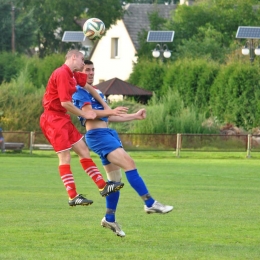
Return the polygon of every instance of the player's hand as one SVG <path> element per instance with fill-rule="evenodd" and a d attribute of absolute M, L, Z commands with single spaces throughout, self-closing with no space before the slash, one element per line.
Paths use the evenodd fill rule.
<path fill-rule="evenodd" d="M 84 118 L 89 119 L 95 119 L 97 115 L 96 114 L 94 111 L 86 111 L 85 114 Z"/>
<path fill-rule="evenodd" d="M 141 109 L 137 112 L 136 113 L 136 119 L 138 120 L 142 120 L 146 118 L 146 110 L 145 109 Z"/>
<path fill-rule="evenodd" d="M 114 114 L 112 115 L 119 116 L 123 114 L 126 114 L 128 112 L 128 108 L 126 107 L 118 106 L 120 107 L 115 107 L 117 108 L 113 109 Z"/>

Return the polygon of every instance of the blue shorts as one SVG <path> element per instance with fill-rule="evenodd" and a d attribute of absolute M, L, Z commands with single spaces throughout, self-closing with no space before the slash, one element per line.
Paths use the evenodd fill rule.
<path fill-rule="evenodd" d="M 88 131 L 85 135 L 85 139 L 88 146 L 92 151 L 99 155 L 103 165 L 107 165 L 110 164 L 106 157 L 111 152 L 122 146 L 122 144 L 116 131 L 112 129 L 106 128 L 96 128 L 98 129 L 93 129 Z"/>

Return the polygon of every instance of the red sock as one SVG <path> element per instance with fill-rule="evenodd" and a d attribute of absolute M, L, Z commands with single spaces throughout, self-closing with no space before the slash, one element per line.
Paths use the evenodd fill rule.
<path fill-rule="evenodd" d="M 73 175 L 70 168 L 70 165 L 60 165 L 59 167 L 59 171 L 60 175 L 65 187 L 70 198 L 73 198 L 77 196 L 78 195 L 76 191 L 76 186 L 75 184 Z"/>
<path fill-rule="evenodd" d="M 85 159 L 81 159 L 80 162 L 84 170 L 92 179 L 95 183 L 99 189 L 101 189 L 105 187 L 106 183 L 103 178 L 102 174 L 99 171 L 97 167 L 93 161 L 92 159 L 84 158 Z"/>

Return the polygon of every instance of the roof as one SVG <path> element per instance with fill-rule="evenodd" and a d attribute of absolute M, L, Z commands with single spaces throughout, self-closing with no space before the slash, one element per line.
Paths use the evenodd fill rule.
<path fill-rule="evenodd" d="M 138 41 L 138 35 L 142 30 L 143 29 L 147 31 L 151 30 L 150 29 L 150 22 L 148 17 L 148 13 L 149 14 L 153 12 L 158 11 L 159 16 L 166 19 L 170 19 L 172 11 L 176 9 L 177 5 L 171 4 L 167 5 L 163 4 L 130 4 L 126 6 L 126 12 L 123 17 L 123 21 L 131 38 L 136 49 L 138 50 L 139 46 Z"/>
<path fill-rule="evenodd" d="M 136 96 L 152 96 L 153 94 L 151 91 L 145 90 L 126 82 L 120 79 L 116 78 L 112 78 L 112 79 L 105 81 L 96 85 L 95 87 L 99 89 L 105 96 L 112 95 L 117 95 Z"/>

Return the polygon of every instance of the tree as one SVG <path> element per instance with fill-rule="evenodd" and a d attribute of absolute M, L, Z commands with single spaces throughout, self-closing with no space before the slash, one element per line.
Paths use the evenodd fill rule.
<path fill-rule="evenodd" d="M 106 28 L 108 28 L 123 16 L 124 11 L 119 0 L 87 0 L 77 0 L 73 1 L 69 0 L 37 0 L 37 4 L 34 0 L 0 0 L 0 19 L 1 23 L 0 28 L 1 35 L 0 44 L 0 51 L 11 51 L 12 47 L 11 43 L 12 37 L 12 21 L 11 12 L 12 6 L 14 7 L 15 29 L 15 37 L 16 51 L 21 52 L 28 52 L 35 47 L 39 47 L 39 53 L 40 57 L 43 57 L 54 52 L 62 52 L 69 47 L 67 44 L 61 41 L 64 31 L 80 31 L 81 29 L 75 19 L 84 18 L 97 17 L 104 21 Z"/>
<path fill-rule="evenodd" d="M 1 35 L 0 42 L 0 51 L 8 51 L 27 52 L 33 44 L 35 40 L 37 26 L 33 17 L 33 9 L 25 10 L 22 1 L 0 0 L 0 31 Z M 12 46 L 12 41 L 14 38 L 14 46 Z M 14 27 L 14 31 L 12 33 L 12 27 Z M 13 13 L 13 19 L 12 19 L 12 11 Z"/>
<path fill-rule="evenodd" d="M 249 129 L 259 126 L 260 109 L 259 104 L 260 91 L 259 78 L 259 66 L 257 65 L 252 66 L 249 61 L 246 63 L 236 61 L 222 67 L 211 88 L 210 103 L 213 114 L 217 117 L 220 122 L 233 123 L 237 126 L 240 126 Z"/>
<path fill-rule="evenodd" d="M 61 52 L 65 50 L 66 44 L 61 41 L 64 31 L 79 31 L 81 30 L 79 26 L 75 21 L 79 18 L 99 17 L 104 22 L 107 28 L 108 28 L 118 19 L 122 17 L 123 11 L 120 0 L 87 0 L 89 1 L 81 0 L 72 1 L 70 0 L 38 0 L 36 6 L 34 0 L 22 0 L 27 11 L 34 8 L 34 19 L 35 19 L 39 29 L 37 33 L 37 46 L 39 47 L 40 57 L 42 57 L 53 52 Z"/>
<path fill-rule="evenodd" d="M 229 49 L 223 46 L 223 35 L 215 29 L 213 27 L 211 24 L 207 24 L 199 28 L 198 29 L 198 34 L 191 37 L 190 39 L 182 41 L 182 45 L 176 46 L 176 55 L 179 59 L 184 57 L 189 58 L 201 58 L 203 57 L 208 60 L 210 59 L 215 61 L 224 62 L 225 60 L 225 56 Z"/>

